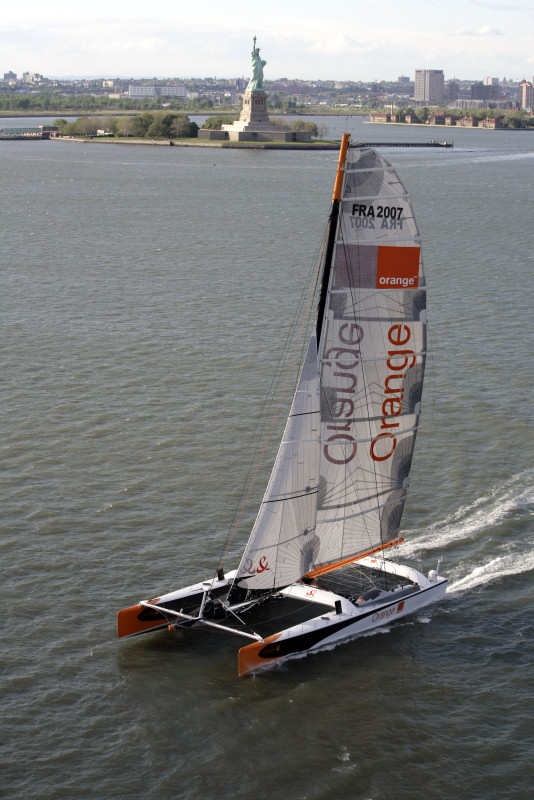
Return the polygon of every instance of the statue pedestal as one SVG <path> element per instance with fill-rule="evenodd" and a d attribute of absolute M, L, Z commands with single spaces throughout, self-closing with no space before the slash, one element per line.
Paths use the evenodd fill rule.
<path fill-rule="evenodd" d="M 266 125 L 270 127 L 274 124 L 270 122 L 266 107 L 267 95 L 265 91 L 247 91 L 244 96 L 242 110 L 240 116 L 239 122 L 233 124 L 245 125 L 262 126 Z"/>
<path fill-rule="evenodd" d="M 270 121 L 266 108 L 267 92 L 260 90 L 247 91 L 244 96 L 242 109 L 239 120 L 230 125 L 223 125 L 222 130 L 228 133 L 228 138 L 232 141 L 311 141 L 311 134 L 307 132 L 290 132 L 288 125 L 278 125 Z"/>

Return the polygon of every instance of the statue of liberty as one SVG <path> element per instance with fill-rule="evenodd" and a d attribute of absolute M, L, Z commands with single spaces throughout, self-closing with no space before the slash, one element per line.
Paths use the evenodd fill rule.
<path fill-rule="evenodd" d="M 263 82 L 263 68 L 267 62 L 260 59 L 260 49 L 256 47 L 256 35 L 253 40 L 253 49 L 251 54 L 252 62 L 252 74 L 249 82 L 246 91 L 264 91 Z"/>

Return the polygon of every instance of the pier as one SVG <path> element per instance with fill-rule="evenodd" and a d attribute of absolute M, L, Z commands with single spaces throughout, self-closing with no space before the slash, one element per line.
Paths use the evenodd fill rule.
<path fill-rule="evenodd" d="M 53 128 L 53 126 L 44 126 L 37 128 L 16 128 L 0 129 L 0 140 L 45 140 L 50 139 L 53 131 L 57 131 L 57 128 Z"/>
<path fill-rule="evenodd" d="M 387 142 L 369 143 L 367 142 L 363 143 L 357 142 L 352 144 L 353 147 L 396 147 L 427 148 L 431 147 L 432 148 L 437 147 L 452 148 L 454 143 L 445 141 L 435 141 L 433 140 L 429 142 Z"/>

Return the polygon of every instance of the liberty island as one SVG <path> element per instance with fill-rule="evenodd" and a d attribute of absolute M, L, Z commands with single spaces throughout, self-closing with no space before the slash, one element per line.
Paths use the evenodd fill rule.
<path fill-rule="evenodd" d="M 220 131 L 199 131 L 199 138 L 226 140 L 237 142 L 311 142 L 311 133 L 307 131 L 290 131 L 288 126 L 284 124 L 276 124 L 270 120 L 267 110 L 267 93 L 264 89 L 263 79 L 264 75 L 263 69 L 267 62 L 260 57 L 260 48 L 256 47 L 256 37 L 254 37 L 251 55 L 251 77 L 245 91 L 241 113 L 239 119 L 232 124 L 223 124 Z"/>

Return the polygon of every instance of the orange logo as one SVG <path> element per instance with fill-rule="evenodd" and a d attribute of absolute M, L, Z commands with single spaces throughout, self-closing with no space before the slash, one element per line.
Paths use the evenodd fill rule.
<path fill-rule="evenodd" d="M 413 289 L 418 287 L 419 264 L 420 248 L 416 247 L 402 247 L 378 246 L 376 289 Z"/>

